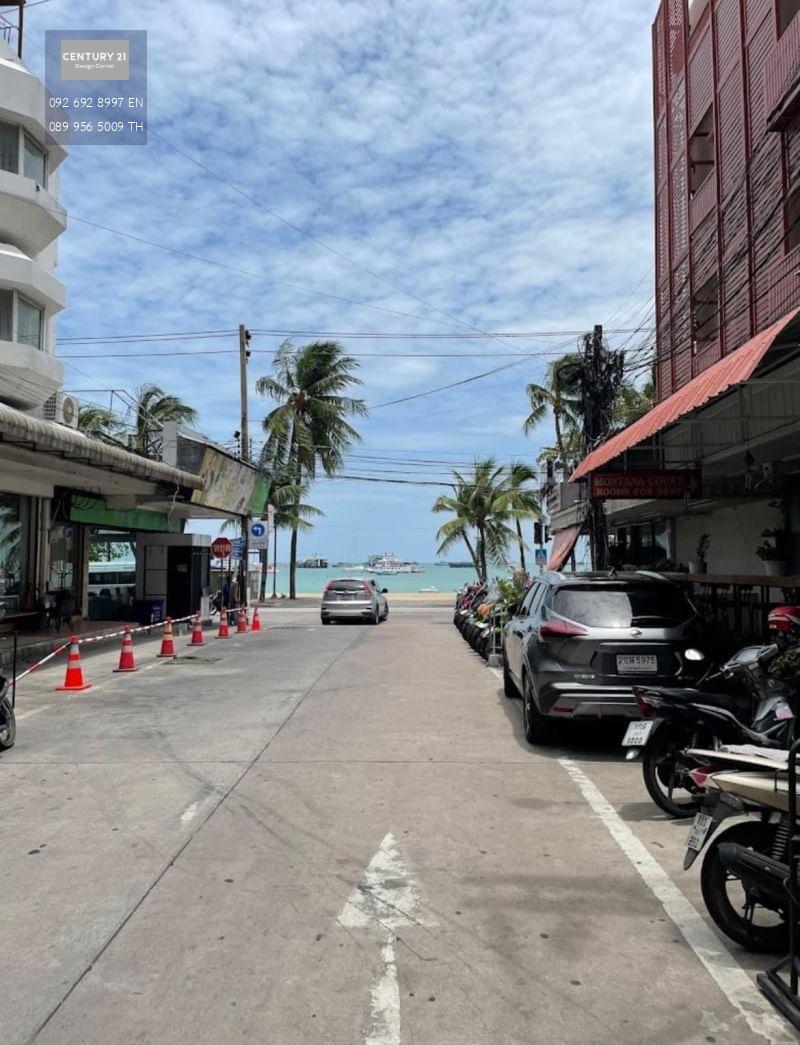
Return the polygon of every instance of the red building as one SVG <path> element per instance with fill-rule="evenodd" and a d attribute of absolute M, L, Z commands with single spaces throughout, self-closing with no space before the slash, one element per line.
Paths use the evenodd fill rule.
<path fill-rule="evenodd" d="M 799 0 L 663 0 L 653 27 L 653 63 L 655 132 L 657 381 L 659 399 L 663 399 L 800 303 L 800 18 Z"/>
<path fill-rule="evenodd" d="M 553 530 L 563 535 L 553 562 L 561 561 L 576 533 L 586 532 L 589 499 L 603 497 L 618 560 L 661 569 L 701 562 L 719 574 L 758 574 L 765 567 L 800 573 L 800 11 L 800 0 L 662 0 L 652 31 L 653 48 L 657 405 L 645 416 L 591 451 L 570 477 L 582 493 L 553 515 Z M 630 472 L 645 469 L 655 476 L 680 468 L 688 482 L 683 499 L 658 495 L 644 501 Z"/>

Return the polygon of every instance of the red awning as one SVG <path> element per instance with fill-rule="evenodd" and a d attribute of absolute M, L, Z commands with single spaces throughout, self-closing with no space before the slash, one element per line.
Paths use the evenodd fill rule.
<path fill-rule="evenodd" d="M 647 414 L 609 439 L 587 455 L 571 476 L 571 481 L 576 481 L 586 476 L 657 433 L 720 395 L 731 387 L 749 379 L 776 339 L 787 325 L 799 315 L 800 309 L 797 308 L 698 375 L 687 384 L 651 409 Z"/>
<path fill-rule="evenodd" d="M 546 569 L 555 571 L 559 570 L 571 553 L 580 534 L 583 524 L 577 523 L 555 532 L 553 545 Z"/>

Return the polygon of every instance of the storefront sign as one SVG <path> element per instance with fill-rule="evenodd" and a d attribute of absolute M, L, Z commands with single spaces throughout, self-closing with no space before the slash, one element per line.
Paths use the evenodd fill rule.
<path fill-rule="evenodd" d="M 699 469 L 664 469 L 656 470 L 601 472 L 591 473 L 591 497 L 595 499 L 668 499 L 681 498 L 685 496 L 699 496 L 701 487 L 701 474 Z"/>
<path fill-rule="evenodd" d="M 194 491 L 191 498 L 192 503 L 222 510 L 229 513 L 238 515 L 259 514 L 264 510 L 269 487 L 263 477 L 252 467 L 211 447 L 205 447 L 198 471 L 204 482 L 202 491 Z"/>
<path fill-rule="evenodd" d="M 170 518 L 167 513 L 142 509 L 110 509 L 103 499 L 74 494 L 70 497 L 69 521 L 78 522 L 120 529 L 180 533 L 182 528 L 180 519 Z"/>

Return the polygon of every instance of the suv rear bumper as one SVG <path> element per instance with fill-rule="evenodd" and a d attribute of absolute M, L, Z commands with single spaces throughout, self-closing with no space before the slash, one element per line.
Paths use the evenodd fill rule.
<path fill-rule="evenodd" d="M 371 603 L 364 602 L 358 603 L 354 603 L 340 602 L 342 603 L 323 604 L 321 608 L 321 615 L 322 619 L 370 619 L 374 616 L 375 608 Z"/>
<path fill-rule="evenodd" d="M 636 719 L 641 718 L 641 713 L 638 707 L 631 687 L 595 686 L 572 683 L 553 683 L 537 686 L 536 695 L 540 710 L 544 714 L 557 719 L 614 717 L 615 718 Z"/>

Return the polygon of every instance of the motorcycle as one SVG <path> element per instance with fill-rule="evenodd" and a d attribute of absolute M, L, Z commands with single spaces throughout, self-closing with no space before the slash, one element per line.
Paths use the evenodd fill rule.
<path fill-rule="evenodd" d="M 686 749 L 696 748 L 715 749 L 728 744 L 750 744 L 757 748 L 788 748 L 793 737 L 795 687 L 768 675 L 768 666 L 779 652 L 779 646 L 746 646 L 726 662 L 717 674 L 708 676 L 694 689 L 636 686 L 633 693 L 645 719 L 629 726 L 622 744 L 628 748 L 627 759 L 636 758 L 642 751 L 644 784 L 655 805 L 675 819 L 693 817 L 701 801 L 701 792 L 690 772 L 699 765 Z M 721 676 L 729 685 L 725 692 L 713 692 L 704 687 Z M 738 683 L 743 683 L 743 690 L 735 691 Z"/>
<path fill-rule="evenodd" d="M 749 819 L 736 823 L 715 837 L 706 851 L 701 871 L 701 887 L 703 898 L 711 918 L 725 935 L 748 950 L 758 953 L 785 954 L 789 944 L 789 928 L 787 922 L 789 869 L 788 850 L 790 831 L 788 816 L 788 751 L 770 752 L 775 758 L 739 749 L 739 753 L 697 750 L 690 753 L 701 761 L 710 756 L 717 762 L 721 759 L 728 763 L 723 770 L 709 775 L 701 768 L 691 771 L 697 782 L 706 788 L 705 797 L 688 837 L 684 869 L 690 868 L 722 823 L 729 817 L 750 814 Z"/>
<path fill-rule="evenodd" d="M 16 734 L 16 724 L 14 706 L 13 685 L 11 685 L 8 678 L 0 676 L 0 750 L 8 749 L 14 746 Z"/>

